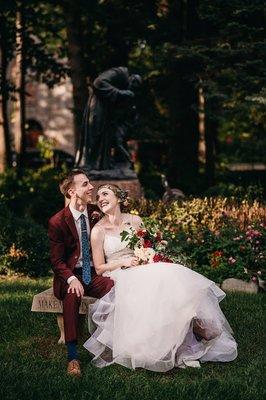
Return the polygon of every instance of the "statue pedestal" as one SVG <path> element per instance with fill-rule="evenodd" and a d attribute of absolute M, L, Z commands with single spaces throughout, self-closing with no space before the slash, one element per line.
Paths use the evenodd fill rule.
<path fill-rule="evenodd" d="M 86 169 L 91 182 L 94 187 L 93 194 L 93 202 L 97 201 L 96 200 L 96 195 L 98 187 L 105 184 L 114 184 L 118 186 L 122 189 L 128 191 L 129 197 L 136 199 L 143 197 L 143 191 L 137 176 L 136 172 L 130 168 L 126 164 L 116 163 L 116 168 L 107 170 L 103 170 L 99 171 Z"/>
<path fill-rule="evenodd" d="M 93 186 L 94 186 L 93 195 L 93 202 L 97 201 L 96 200 L 96 195 L 98 187 L 105 184 L 114 184 L 118 186 L 122 189 L 128 191 L 129 197 L 133 198 L 134 199 L 139 199 L 143 196 L 143 192 L 142 188 L 138 179 L 123 179 L 125 180 L 109 179 L 95 180 L 91 179 L 90 181 Z"/>

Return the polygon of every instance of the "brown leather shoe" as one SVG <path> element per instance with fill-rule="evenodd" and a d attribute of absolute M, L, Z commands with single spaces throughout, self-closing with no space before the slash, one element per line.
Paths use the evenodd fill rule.
<path fill-rule="evenodd" d="M 80 377 L 81 375 L 81 373 L 80 364 L 78 360 L 74 359 L 75 360 L 71 360 L 68 364 L 67 370 L 67 374 L 73 377 Z"/>

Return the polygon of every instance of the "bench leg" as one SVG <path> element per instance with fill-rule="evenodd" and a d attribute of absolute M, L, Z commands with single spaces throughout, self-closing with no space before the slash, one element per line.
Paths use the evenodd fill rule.
<path fill-rule="evenodd" d="M 57 314 L 57 322 L 60 332 L 60 337 L 58 341 L 58 344 L 65 344 L 65 340 L 64 327 L 63 315 L 61 314 Z"/>

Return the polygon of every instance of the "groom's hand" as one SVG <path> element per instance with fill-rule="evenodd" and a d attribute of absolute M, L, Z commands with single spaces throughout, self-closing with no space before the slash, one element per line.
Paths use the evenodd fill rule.
<path fill-rule="evenodd" d="M 69 287 L 67 292 L 70 293 L 76 293 L 77 297 L 82 297 L 84 294 L 84 289 L 81 283 L 78 279 L 73 279 L 69 285 Z"/>

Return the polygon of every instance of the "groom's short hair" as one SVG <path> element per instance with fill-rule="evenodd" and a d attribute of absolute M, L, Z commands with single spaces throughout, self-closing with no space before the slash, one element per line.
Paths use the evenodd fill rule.
<path fill-rule="evenodd" d="M 72 170 L 61 180 L 61 181 L 59 184 L 60 191 L 65 197 L 70 198 L 68 191 L 72 184 L 76 175 L 83 174 L 87 176 L 88 176 L 88 172 L 81 168 L 76 168 Z"/>

